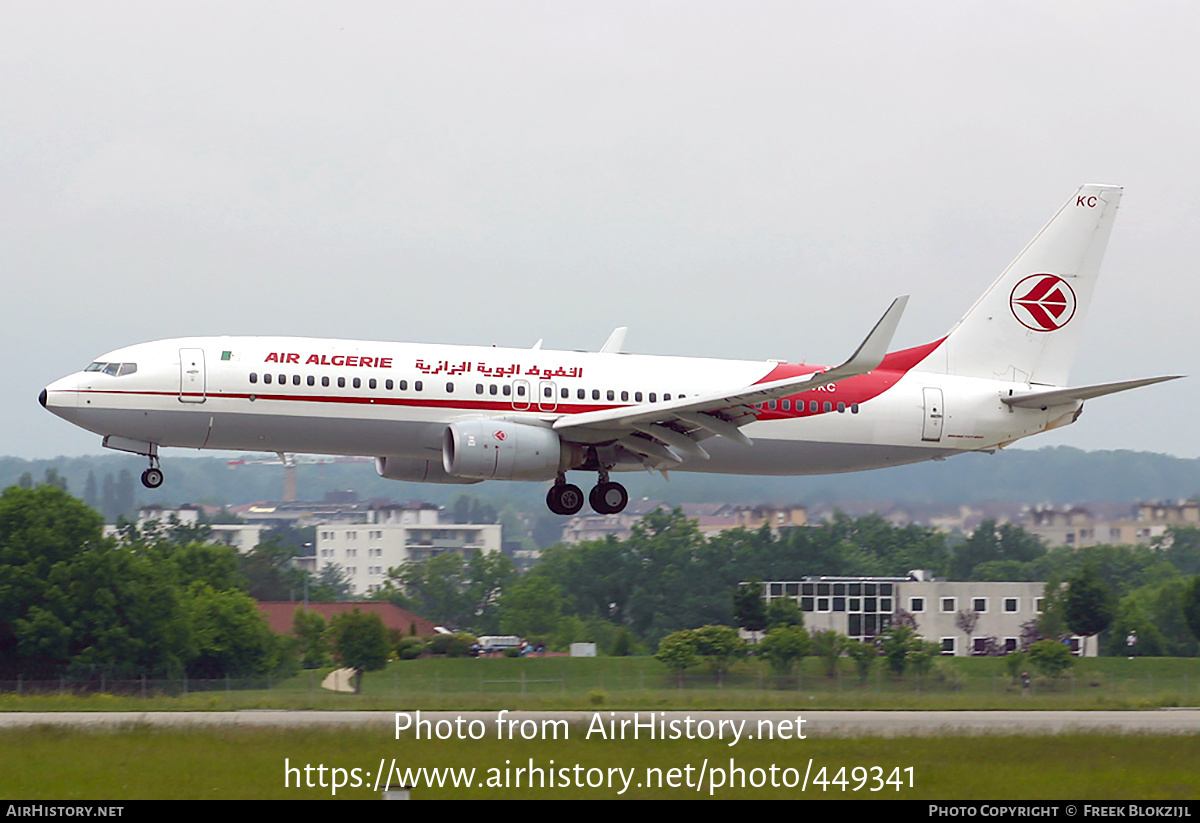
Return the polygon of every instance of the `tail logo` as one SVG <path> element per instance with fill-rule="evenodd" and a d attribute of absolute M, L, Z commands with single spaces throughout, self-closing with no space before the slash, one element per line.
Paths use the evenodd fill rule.
<path fill-rule="evenodd" d="M 1041 273 L 1024 278 L 1014 287 L 1010 299 L 1011 311 L 1021 324 L 1034 331 L 1048 332 L 1062 328 L 1070 321 L 1076 310 L 1076 296 L 1069 284 L 1062 278 L 1052 274 Z"/>

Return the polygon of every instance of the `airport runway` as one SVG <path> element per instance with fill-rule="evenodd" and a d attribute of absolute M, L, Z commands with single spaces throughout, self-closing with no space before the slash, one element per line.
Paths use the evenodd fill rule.
<path fill-rule="evenodd" d="M 1200 708 L 1135 711 L 710 711 L 639 712 L 621 711 L 506 712 L 501 719 L 505 724 L 518 723 L 518 732 L 527 721 L 562 720 L 572 723 L 591 724 L 598 715 L 603 722 L 639 719 L 644 723 L 676 720 L 680 722 L 709 720 L 712 728 L 724 728 L 743 719 L 750 729 L 762 721 L 813 737 L 1015 734 L 1056 734 L 1072 732 L 1179 734 L 1200 734 Z M 217 726 L 259 727 L 263 728 L 373 726 L 393 735 L 398 723 L 409 724 L 418 719 L 416 712 L 372 711 L 292 711 L 249 710 L 226 712 L 22 712 L 0 713 L 0 729 L 52 725 L 116 730 L 131 724 L 171 728 Z M 419 719 L 433 723 L 481 720 L 493 734 L 498 727 L 498 711 L 421 712 Z"/>

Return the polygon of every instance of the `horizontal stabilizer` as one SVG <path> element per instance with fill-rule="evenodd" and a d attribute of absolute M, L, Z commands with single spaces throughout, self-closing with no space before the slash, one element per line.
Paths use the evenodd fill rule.
<path fill-rule="evenodd" d="M 1180 378 L 1183 375 L 1173 375 L 1081 387 L 1030 392 L 1001 398 L 1002 402 L 1013 407 L 1043 409 L 1058 405 L 1081 401 L 1158 383 Z"/>

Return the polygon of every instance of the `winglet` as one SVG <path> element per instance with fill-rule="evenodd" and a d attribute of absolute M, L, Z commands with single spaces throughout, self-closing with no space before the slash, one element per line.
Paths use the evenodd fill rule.
<path fill-rule="evenodd" d="M 617 327 L 611 334 L 605 343 L 599 350 L 600 353 L 619 353 L 623 347 L 626 334 L 628 327 Z"/>
<path fill-rule="evenodd" d="M 871 331 L 848 360 L 831 370 L 826 374 L 840 375 L 848 373 L 853 374 L 864 374 L 878 367 L 886 355 L 891 342 L 909 298 L 907 294 L 895 299 Z"/>

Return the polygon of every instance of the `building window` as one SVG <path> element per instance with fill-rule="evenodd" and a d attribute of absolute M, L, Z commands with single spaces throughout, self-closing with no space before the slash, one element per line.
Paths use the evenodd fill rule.
<path fill-rule="evenodd" d="M 913 613 L 924 613 L 925 609 L 925 599 L 922 597 L 912 597 L 910 600 L 910 604 L 909 611 Z"/>
<path fill-rule="evenodd" d="M 1004 598 L 1004 611 L 1007 613 L 1015 613 L 1019 611 L 1019 598 Z"/>
<path fill-rule="evenodd" d="M 951 597 L 941 598 L 940 613 L 953 613 L 957 610 L 956 598 Z"/>
<path fill-rule="evenodd" d="M 956 652 L 956 638 L 952 637 L 943 637 L 941 640 L 941 654 L 953 656 Z"/>
<path fill-rule="evenodd" d="M 1035 598 L 1035 611 L 1039 613 L 1044 612 L 1044 598 Z"/>
<path fill-rule="evenodd" d="M 1004 639 L 1004 650 L 1005 654 L 1010 654 L 1016 652 L 1018 649 L 1018 638 L 1012 637 L 1008 637 Z"/>
<path fill-rule="evenodd" d="M 973 598 L 972 603 L 972 609 L 979 613 L 986 613 L 988 610 L 988 603 L 987 598 Z"/>

